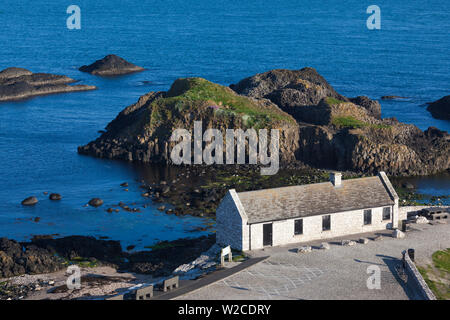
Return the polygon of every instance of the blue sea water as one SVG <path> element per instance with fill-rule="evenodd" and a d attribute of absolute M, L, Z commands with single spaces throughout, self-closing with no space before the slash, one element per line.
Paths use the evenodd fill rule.
<path fill-rule="evenodd" d="M 108 214 L 102 210 L 82 207 L 91 197 L 99 196 L 109 205 L 119 201 L 143 203 L 138 187 L 142 172 L 130 164 L 82 156 L 76 154 L 76 147 L 97 138 L 99 131 L 124 108 L 146 92 L 167 89 L 177 77 L 198 76 L 227 85 L 254 74 L 276 68 L 298 69 L 307 66 L 315 67 L 341 94 L 348 96 L 365 95 L 377 99 L 384 95 L 397 95 L 409 98 L 401 101 L 381 101 L 383 117 L 394 117 L 423 129 L 433 126 L 450 132 L 450 121 L 434 120 L 423 105 L 450 93 L 450 2 L 446 0 L 418 1 L 376 1 L 381 10 L 381 30 L 368 30 L 366 26 L 366 9 L 373 1 L 350 0 L 346 1 L 282 0 L 270 1 L 164 0 L 150 1 L 122 0 L 98 1 L 76 0 L 70 3 L 56 0 L 34 1 L 15 0 L 0 2 L 0 69 L 13 66 L 23 67 L 34 71 L 68 75 L 86 84 L 98 85 L 97 91 L 44 96 L 18 102 L 0 104 L 0 235 L 23 240 L 34 234 L 89 234 L 121 240 L 126 244 L 149 245 L 160 239 L 170 239 L 201 234 L 189 230 L 203 223 L 202 219 L 172 217 L 159 213 L 154 205 L 137 213 Z M 104 79 L 79 72 L 78 67 L 92 62 L 112 52 L 148 70 L 141 73 L 110 79 Z M 428 179 L 419 186 L 419 190 L 450 195 L 450 181 Z M 68 30 L 66 26 L 67 8 L 71 3 L 81 7 L 81 30 Z M 37 195 L 41 201 L 33 208 L 23 208 L 19 201 L 31 194 Z M 49 202 L 43 191 L 60 192 L 64 198 L 60 203 Z M 125 180 L 130 183 L 130 192 L 125 192 L 118 185 Z M 30 220 L 38 215 L 42 219 L 37 223 Z"/>

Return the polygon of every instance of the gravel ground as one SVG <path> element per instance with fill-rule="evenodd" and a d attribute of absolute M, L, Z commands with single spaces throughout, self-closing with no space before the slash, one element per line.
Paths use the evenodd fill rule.
<path fill-rule="evenodd" d="M 348 247 L 339 245 L 341 239 L 334 239 L 329 241 L 331 248 L 327 250 L 317 250 L 320 243 L 310 243 L 314 250 L 310 253 L 300 254 L 294 252 L 300 245 L 269 248 L 252 252 L 251 255 L 258 256 L 270 255 L 269 259 L 231 277 L 202 289 L 180 297 L 178 299 L 242 299 L 354 299 L 370 300 L 387 299 L 393 300 L 416 299 L 416 295 L 404 285 L 402 274 L 397 270 L 401 264 L 401 251 L 410 248 L 416 248 L 416 262 L 427 261 L 432 253 L 437 250 L 450 247 L 450 224 L 424 225 L 414 224 L 404 239 L 395 239 L 390 237 L 391 231 L 384 232 L 385 236 L 382 240 L 376 241 L 370 240 L 368 244 L 358 244 Z M 381 289 L 367 289 L 367 281 L 370 275 L 368 271 L 368 266 L 375 266 L 380 268 Z M 377 234 L 367 234 L 347 237 L 346 239 L 355 240 L 362 236 L 372 239 Z"/>

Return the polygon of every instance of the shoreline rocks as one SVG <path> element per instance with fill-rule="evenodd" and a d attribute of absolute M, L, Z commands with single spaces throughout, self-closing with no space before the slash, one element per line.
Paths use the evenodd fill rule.
<path fill-rule="evenodd" d="M 33 73 L 30 71 L 25 69 L 13 67 L 5 69 L 0 72 L 0 102 L 12 101 L 50 94 L 74 92 L 91 90 L 95 90 L 96 86 L 84 85 L 68 85 L 77 81 L 66 76 L 43 73 Z"/>
<path fill-rule="evenodd" d="M 21 299 L 45 286 L 56 286 L 50 293 L 67 290 L 65 283 L 66 278 L 63 274 L 63 281 L 58 281 L 58 287 L 50 274 L 66 269 L 68 265 L 73 264 L 79 265 L 84 273 L 90 273 L 90 269 L 94 270 L 106 267 L 117 269 L 112 273 L 132 272 L 149 275 L 153 278 L 171 275 L 177 267 L 193 262 L 201 274 L 202 270 L 214 267 L 215 254 L 217 250 L 214 236 L 182 239 L 161 242 L 153 246 L 151 251 L 129 252 L 123 251 L 119 241 L 107 240 L 98 240 L 93 237 L 83 236 L 71 236 L 55 239 L 48 236 L 38 236 L 27 242 L 19 242 L 0 237 L 0 278 L 7 281 L 0 281 L 0 298 Z M 109 279 L 93 274 L 94 285 L 98 285 Z M 89 282 L 86 276 L 82 276 L 83 287 Z M 211 258 L 203 261 L 202 254 L 207 254 Z M 28 278 L 33 281 L 16 281 L 17 278 L 24 279 Z M 40 284 L 40 279 L 47 279 Z M 19 284 L 28 284 L 25 287 Z"/>
<path fill-rule="evenodd" d="M 79 71 L 80 71 L 89 73 L 93 75 L 104 76 L 116 76 L 138 72 L 145 70 L 144 68 L 135 65 L 129 62 L 118 56 L 114 55 L 108 55 L 103 58 L 89 65 L 80 66 Z"/>
<path fill-rule="evenodd" d="M 446 120 L 450 120 L 450 95 L 449 95 L 429 104 L 427 108 L 427 109 L 431 114 L 434 118 L 439 119 Z"/>

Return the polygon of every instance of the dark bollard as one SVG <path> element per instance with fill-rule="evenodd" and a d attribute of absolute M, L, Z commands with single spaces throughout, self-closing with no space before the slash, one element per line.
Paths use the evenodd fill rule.
<path fill-rule="evenodd" d="M 407 230 L 407 226 L 408 228 L 407 224 L 407 220 L 403 220 L 402 223 L 402 232 L 406 232 Z"/>
<path fill-rule="evenodd" d="M 408 255 L 413 262 L 415 261 L 415 250 L 413 249 L 408 249 Z"/>
<path fill-rule="evenodd" d="M 403 251 L 402 254 L 402 261 L 403 269 L 407 268 L 406 267 L 406 263 L 405 259 L 406 251 Z"/>

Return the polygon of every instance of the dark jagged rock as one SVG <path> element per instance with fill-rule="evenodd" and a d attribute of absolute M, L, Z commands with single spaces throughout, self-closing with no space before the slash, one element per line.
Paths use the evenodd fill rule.
<path fill-rule="evenodd" d="M 129 62 L 118 56 L 114 55 L 108 55 L 102 59 L 98 60 L 93 63 L 89 65 L 85 65 L 79 68 L 80 71 L 89 73 L 94 75 L 105 76 L 115 76 L 137 72 L 145 70 L 144 68 L 135 65 Z"/>
<path fill-rule="evenodd" d="M 366 96 L 360 96 L 353 98 L 349 98 L 350 101 L 355 104 L 364 107 L 369 113 L 372 117 L 379 119 L 381 119 L 381 106 L 379 102 L 371 99 Z"/>
<path fill-rule="evenodd" d="M 346 98 L 336 92 L 314 69 L 305 68 L 301 70 L 274 70 L 247 78 L 230 87 L 239 93 L 253 97 L 269 99 L 295 118 L 299 124 L 300 146 L 295 158 L 314 167 L 334 169 L 344 171 L 348 170 L 365 173 L 375 173 L 382 170 L 394 175 L 425 175 L 447 170 L 450 165 L 450 139 L 446 132 L 437 132 L 433 129 L 423 132 L 414 126 L 401 123 L 394 119 L 381 119 L 381 108 L 379 103 L 366 97 Z M 384 98 L 402 98 L 393 96 Z"/>
<path fill-rule="evenodd" d="M 58 93 L 83 91 L 96 89 L 96 86 L 80 85 L 68 85 L 77 81 L 66 76 L 41 73 L 36 73 L 34 74 L 28 70 L 20 68 L 8 68 L 0 72 L 0 101 L 10 101 L 28 98 L 35 96 Z"/>
<path fill-rule="evenodd" d="M 83 236 L 67 236 L 69 237 L 57 238 L 58 239 L 45 238 L 33 239 L 32 244 L 40 248 L 44 249 L 53 254 L 56 254 L 70 260 L 81 257 L 86 258 L 94 258 L 105 263 L 120 263 L 121 261 L 122 249 L 119 241 L 109 240 L 98 240 L 93 237 Z"/>
<path fill-rule="evenodd" d="M 295 100 L 295 103 L 302 105 L 316 105 L 323 97 L 333 97 L 345 101 L 346 98 L 338 94 L 316 70 L 312 68 L 307 67 L 300 70 L 294 70 L 278 69 L 255 75 L 242 80 L 237 84 L 229 86 L 237 93 L 256 98 L 263 98 L 270 94 L 272 94 L 276 91 L 291 87 L 295 88 L 296 84 L 300 90 L 308 91 L 314 95 L 305 94 L 300 96 L 304 101 Z"/>
<path fill-rule="evenodd" d="M 166 276 L 170 275 L 180 265 L 188 263 L 196 259 L 202 253 L 208 250 L 215 242 L 215 236 L 203 236 L 203 237 L 192 239 L 180 239 L 172 241 L 164 241 L 159 243 L 150 251 L 144 251 L 133 253 L 129 253 L 127 256 L 129 263 L 125 266 L 127 270 L 138 273 L 147 274 L 151 274 L 155 277 Z"/>
<path fill-rule="evenodd" d="M 81 257 L 95 259 L 104 264 L 117 265 L 122 263 L 122 250 L 119 242 L 110 240 L 98 240 L 93 237 L 77 236 L 73 236 L 56 239 L 45 237 L 35 237 L 29 242 L 20 243 L 16 241 L 4 238 L 0 238 L 0 278 L 9 277 L 25 274 L 34 274 L 49 273 L 57 271 L 67 267 L 67 260 L 78 259 Z"/>
<path fill-rule="evenodd" d="M 15 241 L 4 238 L 0 238 L 0 278 L 15 276 L 27 273 L 28 274 L 34 274 L 50 272 L 55 272 L 63 267 L 62 261 L 44 249 L 31 244 L 23 245 Z"/>
<path fill-rule="evenodd" d="M 278 69 L 259 74 L 242 80 L 238 83 L 230 86 L 233 90 L 240 94 L 255 98 L 267 98 L 277 105 L 284 111 L 290 114 L 297 120 L 302 121 L 305 116 L 308 118 L 312 107 L 316 106 L 323 98 L 329 97 L 344 101 L 349 101 L 345 97 L 338 94 L 326 80 L 312 68 L 304 68 L 300 70 L 292 70 Z"/>
<path fill-rule="evenodd" d="M 19 242 L 5 238 L 0 238 L 0 278 L 7 278 L 24 274 L 36 274 L 56 272 L 67 267 L 67 262 L 75 263 L 79 261 L 93 261 L 101 265 L 108 265 L 129 271 L 148 274 L 155 276 L 170 275 L 179 265 L 187 263 L 195 259 L 203 252 L 209 249 L 215 242 L 215 237 L 211 235 L 198 238 L 179 239 L 172 241 L 163 241 L 153 246 L 151 251 L 128 252 L 123 251 L 119 241 L 107 240 L 100 240 L 86 236 L 72 236 L 55 239 L 47 236 L 34 237 L 30 242 Z M 126 249 L 132 250 L 131 246 Z"/>
<path fill-rule="evenodd" d="M 433 117 L 437 119 L 450 120 L 450 95 L 449 95 L 429 104 L 427 108 L 427 109 L 431 114 Z"/>
<path fill-rule="evenodd" d="M 38 199 L 36 197 L 32 196 L 28 197 L 21 202 L 22 205 L 27 206 L 32 206 L 38 203 Z"/>
<path fill-rule="evenodd" d="M 295 152 L 298 145 L 298 126 L 293 118 L 279 109 L 276 105 L 267 100 L 261 100 L 240 96 L 230 89 L 200 78 L 177 79 L 168 92 L 151 92 L 141 97 L 137 103 L 126 108 L 111 122 L 106 126 L 107 131 L 96 140 L 87 145 L 77 148 L 79 153 L 92 155 L 105 158 L 147 162 L 170 162 L 170 152 L 177 143 L 169 141 L 172 133 L 176 128 L 184 128 L 193 133 L 194 121 L 202 121 L 203 129 L 210 128 L 217 128 L 224 134 L 226 129 L 245 129 L 251 127 L 268 129 L 275 128 L 280 129 L 280 159 L 286 161 L 295 160 Z"/>

